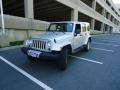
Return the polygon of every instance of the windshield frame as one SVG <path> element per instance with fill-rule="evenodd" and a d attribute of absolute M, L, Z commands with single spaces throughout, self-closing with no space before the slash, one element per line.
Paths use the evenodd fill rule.
<path fill-rule="evenodd" d="M 73 32 L 74 24 L 75 23 L 51 23 L 49 26 L 47 31 L 52 32 Z M 52 25 L 56 25 L 54 24 L 58 25 L 56 24 L 61 25 L 59 24 L 64 25 L 64 30 L 60 30 L 62 29 L 58 30 L 57 29 L 53 30 L 51 29 L 50 31 L 50 29 Z M 71 26 L 68 26 L 69 25 Z M 70 29 L 72 30 L 69 30 Z"/>

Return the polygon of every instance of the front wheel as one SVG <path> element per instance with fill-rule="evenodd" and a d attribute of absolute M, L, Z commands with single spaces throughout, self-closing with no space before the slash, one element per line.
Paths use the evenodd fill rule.
<path fill-rule="evenodd" d="M 84 48 L 85 51 L 89 51 L 90 49 L 90 41 L 88 41 L 86 46 Z"/>
<path fill-rule="evenodd" d="M 68 55 L 68 48 L 63 48 L 60 55 L 59 60 L 59 67 L 61 70 L 65 70 L 67 67 Z"/>

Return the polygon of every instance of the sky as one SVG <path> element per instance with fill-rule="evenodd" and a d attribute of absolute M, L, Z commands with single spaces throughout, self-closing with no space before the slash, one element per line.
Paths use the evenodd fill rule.
<path fill-rule="evenodd" d="M 112 1 L 116 4 L 120 4 L 120 0 L 114 0 Z"/>

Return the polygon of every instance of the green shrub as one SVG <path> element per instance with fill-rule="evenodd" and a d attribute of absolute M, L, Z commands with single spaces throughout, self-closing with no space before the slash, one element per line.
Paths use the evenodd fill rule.
<path fill-rule="evenodd" d="M 24 41 L 13 41 L 15 42 L 10 42 L 10 46 L 22 45 Z"/>

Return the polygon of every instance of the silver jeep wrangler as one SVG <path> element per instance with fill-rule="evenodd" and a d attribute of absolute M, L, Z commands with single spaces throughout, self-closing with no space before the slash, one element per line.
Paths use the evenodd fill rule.
<path fill-rule="evenodd" d="M 51 23 L 46 33 L 42 34 L 43 35 L 33 36 L 33 37 L 29 39 L 24 42 L 24 47 L 22 47 L 22 52 L 27 55 L 28 59 L 31 61 L 33 61 L 38 58 L 40 59 L 44 59 L 46 58 L 51 59 L 55 59 L 60 62 L 59 63 L 61 69 L 66 69 L 67 65 L 68 57 L 69 54 L 71 54 L 75 53 L 80 50 L 81 47 L 85 49 L 85 51 L 89 51 L 90 47 L 91 40 L 90 31 L 90 24 L 86 22 L 77 22 L 71 21 L 67 22 L 68 21 L 64 22 L 55 22 Z"/>

